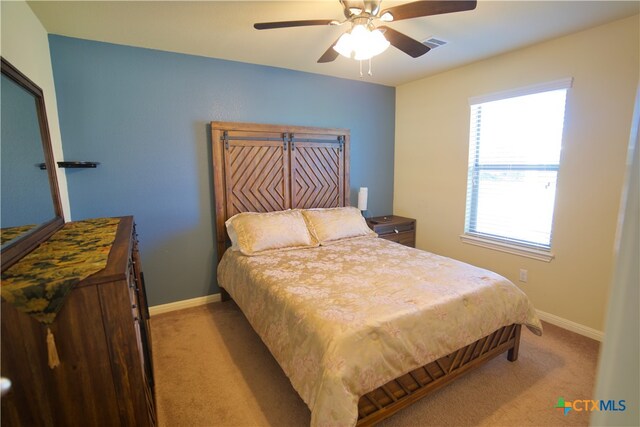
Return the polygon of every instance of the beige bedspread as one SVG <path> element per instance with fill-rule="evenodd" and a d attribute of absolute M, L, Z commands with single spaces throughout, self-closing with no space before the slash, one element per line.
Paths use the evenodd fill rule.
<path fill-rule="evenodd" d="M 218 267 L 218 282 L 228 291 L 267 346 L 312 412 L 311 426 L 353 426 L 357 420 L 357 403 L 360 396 L 401 375 L 473 342 L 503 326 L 515 323 L 526 324 L 535 334 L 542 334 L 541 324 L 526 295 L 507 279 L 495 273 L 427 252 L 410 248 L 378 238 L 354 240 L 323 247 L 280 252 L 262 256 L 249 257 L 227 250 Z"/>

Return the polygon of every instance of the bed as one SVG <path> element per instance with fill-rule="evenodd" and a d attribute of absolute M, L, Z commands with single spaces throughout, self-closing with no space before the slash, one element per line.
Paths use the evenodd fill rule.
<path fill-rule="evenodd" d="M 522 324 L 540 335 L 541 326 L 527 297 L 514 284 L 494 273 L 451 259 L 383 240 L 362 229 L 350 209 L 340 207 L 349 206 L 349 134 L 347 130 L 212 122 L 212 135 L 219 263 L 217 278 L 225 299 L 232 297 L 282 368 L 311 411 L 311 425 L 371 425 L 505 351 L 512 362 L 517 359 Z M 281 249 L 245 252 L 234 243 L 231 251 L 225 222 L 246 217 L 249 225 L 266 219 L 278 220 L 288 228 L 272 235 L 295 235 L 306 226 L 295 227 L 301 219 L 311 231 L 311 240 Z M 333 240 L 327 237 L 333 230 L 316 221 L 339 212 L 338 228 L 358 230 L 353 236 L 346 233 Z M 231 233 L 245 232 L 239 228 Z"/>

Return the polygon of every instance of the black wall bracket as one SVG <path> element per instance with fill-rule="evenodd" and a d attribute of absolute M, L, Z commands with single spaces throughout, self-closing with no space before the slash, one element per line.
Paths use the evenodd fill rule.
<path fill-rule="evenodd" d="M 96 168 L 100 164 L 99 162 L 79 161 L 58 161 L 57 164 L 59 168 Z M 42 170 L 46 170 L 46 163 L 39 163 L 37 166 Z"/>

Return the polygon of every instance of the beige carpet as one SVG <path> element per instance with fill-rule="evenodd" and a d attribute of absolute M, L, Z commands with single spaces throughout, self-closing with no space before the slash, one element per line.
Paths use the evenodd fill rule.
<path fill-rule="evenodd" d="M 158 420 L 160 427 L 190 426 L 309 426 L 310 412 L 234 302 L 220 303 L 154 316 L 151 320 Z M 523 328 L 519 360 L 512 364 L 502 355 L 478 370 L 458 380 L 382 422 L 381 426 L 539 426 L 588 425 L 589 413 L 572 411 L 565 415 L 554 407 L 560 396 L 567 400 L 590 399 L 594 385 L 599 343 L 595 341 L 545 323 L 545 334 L 539 338 Z"/>

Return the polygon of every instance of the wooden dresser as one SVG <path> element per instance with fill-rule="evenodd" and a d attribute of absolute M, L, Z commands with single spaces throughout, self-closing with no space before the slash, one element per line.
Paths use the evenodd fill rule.
<path fill-rule="evenodd" d="M 368 218 L 367 221 L 368 226 L 379 235 L 379 237 L 389 240 L 411 247 L 415 247 L 416 233 L 416 219 L 408 218 L 392 215 L 387 216 L 384 216 Z"/>
<path fill-rule="evenodd" d="M 12 380 L 12 388 L 1 400 L 1 426 L 153 426 L 156 422 L 148 309 L 133 217 L 122 217 L 118 223 L 114 242 L 109 253 L 106 267 L 76 284 L 68 295 L 51 328 L 60 362 L 56 368 L 49 368 L 46 326 L 3 300 L 1 324 L 1 360 L 2 376 Z"/>

